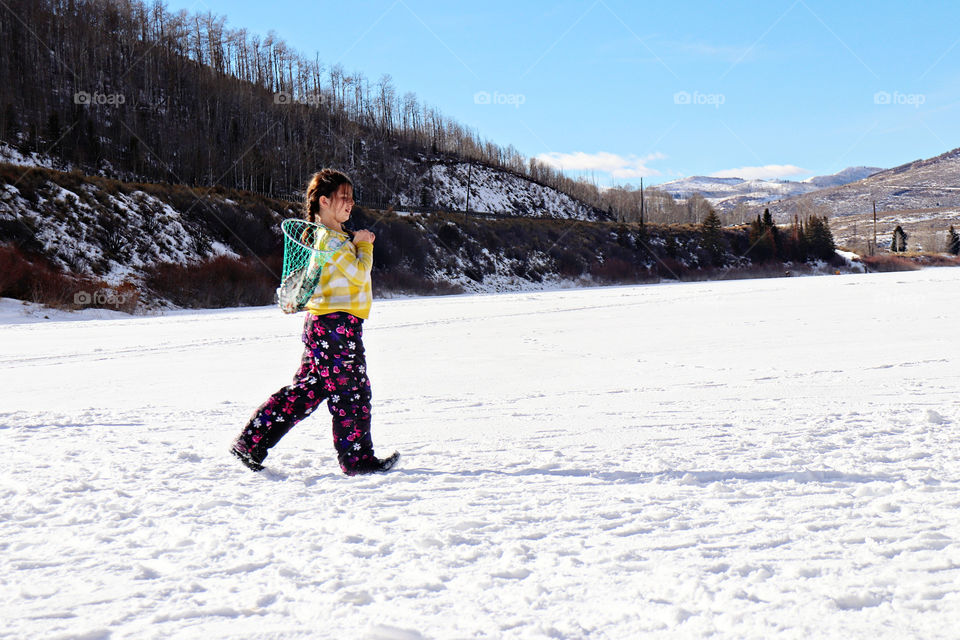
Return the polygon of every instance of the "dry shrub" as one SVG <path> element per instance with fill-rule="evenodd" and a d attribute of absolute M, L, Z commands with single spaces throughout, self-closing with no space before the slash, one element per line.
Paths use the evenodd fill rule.
<path fill-rule="evenodd" d="M 602 262 L 596 262 L 590 266 L 589 272 L 597 281 L 618 283 L 635 281 L 638 274 L 638 269 L 635 265 L 625 260 L 618 258 L 608 258 Z"/>
<path fill-rule="evenodd" d="M 138 305 L 140 292 L 133 283 L 125 282 L 116 288 L 112 288 L 102 280 L 85 276 L 72 275 L 56 268 L 41 256 L 29 256 L 13 245 L 0 246 L 0 297 L 9 297 L 45 305 L 54 308 L 73 310 L 84 308 L 97 308 L 114 309 L 133 314 Z"/>
<path fill-rule="evenodd" d="M 128 281 L 124 281 L 123 283 L 114 289 L 115 295 L 118 302 L 115 308 L 120 311 L 132 314 L 136 311 L 139 303 L 141 293 L 139 288 L 134 284 Z"/>
<path fill-rule="evenodd" d="M 57 271 L 43 267 L 37 267 L 30 273 L 27 294 L 21 298 L 37 303 L 60 309 L 76 309 L 96 306 L 94 294 L 109 288 L 104 282 L 92 279 L 73 277 L 61 271 Z"/>
<path fill-rule="evenodd" d="M 556 270 L 559 275 L 566 278 L 576 278 L 582 275 L 586 267 L 586 261 L 579 255 L 575 252 L 561 247 L 555 247 L 550 250 L 549 255 L 554 261 Z"/>
<path fill-rule="evenodd" d="M 649 268 L 644 265 L 635 264 L 627 260 L 613 257 L 609 257 L 602 263 L 594 263 L 589 270 L 589 274 L 598 282 L 608 284 L 627 284 L 659 282 L 662 277 L 658 270 Z"/>
<path fill-rule="evenodd" d="M 945 266 L 960 266 L 960 257 L 949 255 L 930 253 L 924 253 L 913 258 L 914 261 L 924 266 L 932 266 L 936 267 Z"/>
<path fill-rule="evenodd" d="M 35 302 L 58 308 L 67 308 L 71 305 L 76 294 L 91 289 L 92 282 L 88 279 L 74 277 L 51 266 L 47 260 L 39 256 L 29 256 L 13 245 L 0 246 L 0 296 Z"/>
<path fill-rule="evenodd" d="M 689 270 L 684 264 L 674 257 L 666 256 L 657 256 L 655 260 L 655 265 L 656 273 L 662 278 L 683 280 L 687 278 L 689 274 Z"/>
<path fill-rule="evenodd" d="M 787 277 L 799 275 L 810 275 L 814 270 L 808 265 L 804 263 L 795 264 L 788 267 L 782 263 L 768 262 L 766 263 L 755 263 L 724 269 L 719 269 L 708 273 L 704 280 L 731 280 L 772 278 Z"/>
<path fill-rule="evenodd" d="M 415 295 L 450 295 L 464 293 L 463 287 L 444 281 L 434 281 L 414 272 L 403 269 L 394 269 L 389 271 L 377 271 L 372 277 L 374 296 L 381 295 L 385 293 L 399 293 Z"/>
<path fill-rule="evenodd" d="M 267 305 L 272 303 L 279 280 L 280 269 L 275 259 L 265 263 L 255 258 L 235 258 L 227 256 L 219 256 L 201 262 L 184 265 L 165 263 L 155 266 L 147 273 L 146 284 L 154 293 L 178 306 L 186 308 L 217 308 Z"/>
<path fill-rule="evenodd" d="M 884 272 L 907 271 L 917 270 L 921 267 L 909 259 L 891 254 L 880 254 L 872 256 L 862 256 L 861 259 L 869 271 Z"/>
<path fill-rule="evenodd" d="M 20 291 L 31 269 L 31 265 L 17 247 L 10 245 L 0 246 L 0 296 L 7 297 L 22 298 Z"/>

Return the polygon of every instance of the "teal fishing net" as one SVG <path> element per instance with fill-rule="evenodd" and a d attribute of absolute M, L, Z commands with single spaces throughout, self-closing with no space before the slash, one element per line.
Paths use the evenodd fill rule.
<path fill-rule="evenodd" d="M 327 229 L 321 225 L 298 219 L 292 218 L 283 221 L 281 227 L 284 238 L 284 251 L 283 266 L 280 286 L 277 290 L 277 303 L 284 313 L 296 313 L 303 310 L 313 294 L 319 282 L 322 268 L 336 250 L 326 248 L 330 236 Z"/>

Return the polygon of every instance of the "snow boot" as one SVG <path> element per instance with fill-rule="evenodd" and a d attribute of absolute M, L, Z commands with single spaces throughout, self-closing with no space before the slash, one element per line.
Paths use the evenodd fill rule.
<path fill-rule="evenodd" d="M 264 469 L 262 463 L 266 456 L 257 455 L 253 452 L 247 451 L 240 443 L 236 443 L 230 450 L 233 455 L 239 459 L 241 463 L 254 472 L 258 472 Z"/>
<path fill-rule="evenodd" d="M 348 476 L 363 475 L 375 473 L 382 473 L 388 471 L 395 466 L 400 456 L 399 452 L 395 452 L 388 457 L 383 459 L 379 459 L 373 456 L 364 457 L 359 460 L 348 462 L 347 458 L 352 456 L 342 456 L 340 459 L 340 465 L 344 474 Z"/>

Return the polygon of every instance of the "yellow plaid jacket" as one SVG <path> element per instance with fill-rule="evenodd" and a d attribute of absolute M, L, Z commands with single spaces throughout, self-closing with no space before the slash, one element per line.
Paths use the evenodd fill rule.
<path fill-rule="evenodd" d="M 373 261 L 373 244 L 369 242 L 353 242 L 347 234 L 328 229 L 328 235 L 323 242 L 323 249 L 336 251 L 322 267 L 319 283 L 305 309 L 317 316 L 337 312 L 346 312 L 363 319 L 369 318 L 372 301 L 371 272 Z"/>

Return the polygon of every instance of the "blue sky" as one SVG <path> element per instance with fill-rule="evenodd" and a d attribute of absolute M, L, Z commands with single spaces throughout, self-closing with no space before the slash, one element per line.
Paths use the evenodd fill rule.
<path fill-rule="evenodd" d="M 890 167 L 960 147 L 960 4 L 954 0 L 912 3 L 875 0 L 869 3 L 808 0 L 649 2 L 618 0 L 504 1 L 471 2 L 414 0 L 327 1 L 167 0 L 166 7 L 227 16 L 227 25 L 265 34 L 271 29 L 302 53 L 365 75 L 371 82 L 388 73 L 401 96 L 406 90 L 494 142 L 555 163 L 571 175 L 592 174 L 600 184 L 653 184 L 690 175 L 803 178 L 859 165 Z"/>

